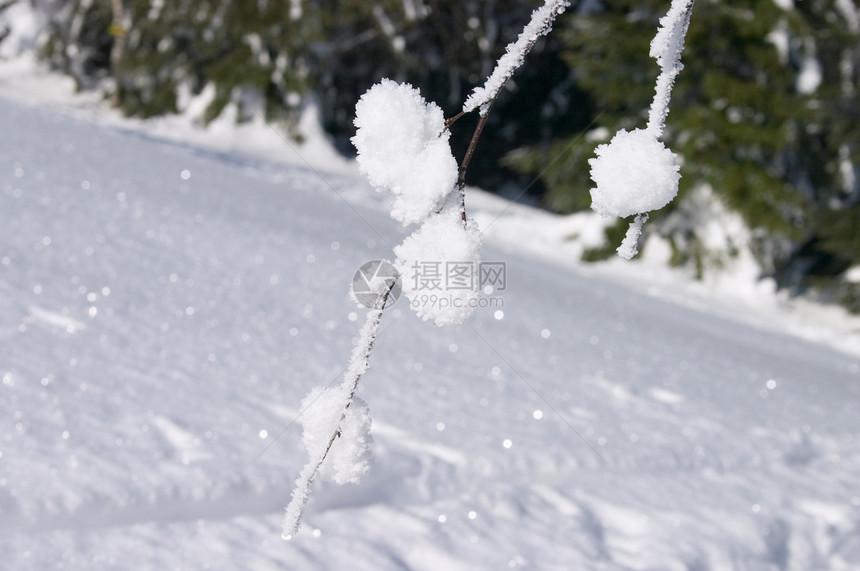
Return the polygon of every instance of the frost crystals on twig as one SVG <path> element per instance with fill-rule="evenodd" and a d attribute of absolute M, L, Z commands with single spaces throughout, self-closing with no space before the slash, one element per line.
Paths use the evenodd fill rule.
<path fill-rule="evenodd" d="M 441 326 L 460 324 L 477 308 L 478 292 L 468 287 L 445 290 L 446 295 L 426 295 L 419 286 L 422 268 L 454 264 L 478 267 L 480 236 L 477 225 L 466 217 L 464 199 L 465 174 L 491 107 L 506 81 L 522 63 L 524 58 L 540 36 L 549 32 L 555 19 L 569 4 L 568 0 L 546 0 L 545 5 L 533 13 L 532 19 L 516 42 L 510 45 L 484 86 L 475 90 L 460 114 L 446 122 L 437 104 L 426 101 L 415 87 L 385 79 L 368 90 L 357 103 L 355 123 L 357 130 L 352 140 L 358 152 L 357 161 L 361 171 L 376 189 L 390 191 L 394 197 L 390 215 L 405 225 L 420 223 L 420 227 L 393 251 L 398 256 L 394 264 L 402 279 L 401 287 L 417 316 Z M 370 290 L 379 294 L 359 335 L 343 383 L 334 389 L 317 388 L 303 401 L 302 410 L 314 409 L 313 414 L 305 414 L 303 440 L 310 458 L 300 473 L 283 521 L 283 538 L 288 539 L 296 533 L 315 477 L 329 475 L 336 483 L 355 482 L 369 469 L 370 420 L 366 407 L 355 395 L 360 378 L 368 368 L 370 355 L 386 302 L 397 283 L 386 275 L 369 282 Z M 449 128 L 456 119 L 480 106 L 481 117 L 463 161 L 458 167 L 449 145 Z M 451 204 L 454 191 L 459 191 L 459 204 Z"/>
<path fill-rule="evenodd" d="M 569 6 L 569 0 L 546 0 L 544 5 L 534 11 L 530 21 L 523 30 L 516 41 L 508 45 L 505 53 L 499 60 L 495 68 L 482 87 L 477 87 L 464 103 L 463 111 L 467 113 L 479 107 L 481 116 L 485 116 L 489 111 L 491 102 L 495 100 L 505 83 L 522 64 L 526 56 L 540 37 L 544 36 L 550 32 L 555 19 Z"/>
<path fill-rule="evenodd" d="M 390 282 L 387 289 L 381 292 L 373 308 L 368 311 L 366 320 L 356 340 L 349 366 L 345 373 L 343 383 L 333 388 L 319 387 L 310 393 L 302 404 L 302 409 L 309 409 L 312 402 L 314 410 L 306 413 L 303 437 L 310 459 L 300 473 L 283 521 L 283 539 L 289 539 L 299 530 L 302 514 L 309 498 L 312 483 L 318 474 L 329 476 L 337 483 L 356 482 L 369 470 L 370 460 L 368 449 L 370 422 L 366 405 L 355 395 L 361 376 L 368 370 L 371 351 L 378 332 L 383 310 L 394 283 Z M 329 462 L 323 470 L 324 463 L 330 455 Z"/>
<path fill-rule="evenodd" d="M 684 40 L 688 29 L 694 0 L 674 0 L 668 13 L 660 21 L 660 27 L 651 44 L 649 55 L 656 59 L 661 69 L 661 73 L 658 77 L 655 88 L 655 96 L 650 109 L 647 130 L 656 138 L 662 137 L 666 118 L 669 112 L 669 104 L 672 88 L 678 75 L 683 68 L 681 57 L 684 46 Z"/>

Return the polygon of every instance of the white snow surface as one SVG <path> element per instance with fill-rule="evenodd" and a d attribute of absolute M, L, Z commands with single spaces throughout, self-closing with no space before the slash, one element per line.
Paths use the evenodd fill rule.
<path fill-rule="evenodd" d="M 435 103 L 425 101 L 418 90 L 409 85 L 384 79 L 368 90 L 357 102 L 355 124 L 357 132 L 352 140 L 358 152 L 357 161 L 360 169 L 377 189 L 391 191 L 395 197 L 390 215 L 405 225 L 419 222 L 435 211 L 443 199 L 452 192 L 458 178 L 458 165 L 452 154 L 448 141 L 450 133 L 445 127 L 443 112 Z"/>
<path fill-rule="evenodd" d="M 597 186 L 591 190 L 592 208 L 599 214 L 606 217 L 625 217 L 661 208 L 669 203 L 677 195 L 680 176 L 675 154 L 647 130 L 639 129 L 628 131 L 621 129 L 608 144 L 600 144 L 595 151 L 596 157 L 588 160 L 591 167 L 591 177 Z"/>
<path fill-rule="evenodd" d="M 484 258 L 509 264 L 503 318 L 480 308 L 461 328 L 438 329 L 415 318 L 402 302 L 386 310 L 361 394 L 374 410 L 374 467 L 356 487 L 317 482 L 305 516 L 305 529 L 287 543 L 280 539 L 280 518 L 305 457 L 296 416 L 309 388 L 341 379 L 356 330 L 355 309 L 346 292 L 352 274 L 363 261 L 388 257 L 403 235 L 372 191 L 338 162 L 298 148 L 317 171 L 232 152 L 248 132 L 267 156 L 292 154 L 268 128 L 214 136 L 166 120 L 144 123 L 123 120 L 86 96 L 72 97 L 69 82 L 0 65 L 0 389 L 0 567 L 22 571 L 53 569 L 629 569 L 856 569 L 860 564 L 860 413 L 860 324 L 839 310 L 787 299 L 750 279 L 755 269 L 746 266 L 698 284 L 649 261 L 580 266 L 571 260 L 598 236 L 604 222 L 595 215 L 555 216 L 470 190 L 469 208 L 486 238 Z"/>

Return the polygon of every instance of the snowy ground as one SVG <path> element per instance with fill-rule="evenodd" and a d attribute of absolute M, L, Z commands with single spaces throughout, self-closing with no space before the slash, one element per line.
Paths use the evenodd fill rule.
<path fill-rule="evenodd" d="M 577 223 L 517 207 L 509 208 L 489 196 L 470 198 L 490 238 L 482 258 L 508 263 L 504 310 L 480 309 L 465 326 L 445 330 L 420 321 L 401 303 L 388 311 L 361 392 L 373 412 L 376 465 L 361 486 L 316 485 L 301 534 L 288 543 L 280 540 L 280 519 L 304 459 L 296 417 L 300 401 L 312 386 L 338 380 L 362 316 L 346 294 L 354 269 L 369 259 L 388 257 L 403 235 L 374 194 L 344 166 L 338 175 L 170 140 L 98 115 L 72 117 L 0 98 L 0 516 L 0 569 L 855 569 L 860 567 L 860 358 L 773 330 L 828 332 L 771 310 L 748 312 L 757 298 L 740 295 L 742 307 L 659 273 L 627 285 L 631 274 L 615 265 L 592 271 L 551 260 L 550 235 Z"/>
<path fill-rule="evenodd" d="M 471 216 L 479 221 L 485 236 L 499 248 L 631 285 L 654 296 L 765 328 L 823 343 L 860 356 L 860 319 L 837 306 L 826 306 L 776 292 L 772 279 L 759 280 L 760 271 L 749 252 L 741 248 L 741 256 L 719 272 L 707 273 L 703 282 L 692 278 L 686 270 L 669 268 L 670 247 L 653 236 L 642 254 L 632 262 L 616 259 L 584 266 L 578 263 L 585 249 L 604 245 L 603 228 L 610 222 L 589 211 L 563 217 L 518 204 L 477 189 L 469 189 L 468 206 Z M 198 121 L 212 93 L 184 101 L 182 115 L 161 117 L 145 121 L 124 118 L 109 107 L 100 91 L 75 93 L 72 79 L 46 71 L 29 53 L 0 61 L 0 97 L 28 105 L 34 105 L 97 124 L 222 153 L 237 153 L 288 165 L 310 168 L 319 172 L 358 178 L 356 163 L 344 159 L 329 145 L 312 109 L 302 117 L 299 128 L 304 138 L 303 145 L 284 138 L 282 126 L 265 124 L 258 116 L 254 121 L 236 126 L 234 111 L 229 105 L 224 115 L 204 129 Z M 741 223 L 717 209 L 706 222 L 708 227 L 702 238 L 719 250 L 728 235 L 736 238 L 748 232 Z M 351 199 L 366 204 L 379 205 L 379 197 L 360 192 Z M 710 209 L 710 204 L 694 204 L 697 210 Z M 8 39 L 0 46 L 8 47 Z"/>

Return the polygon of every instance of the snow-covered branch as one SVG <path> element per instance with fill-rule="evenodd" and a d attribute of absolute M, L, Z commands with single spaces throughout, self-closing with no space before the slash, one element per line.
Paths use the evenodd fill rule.
<path fill-rule="evenodd" d="M 663 133 L 673 85 L 682 68 L 681 58 L 694 0 L 674 0 L 668 13 L 660 21 L 660 26 L 651 44 L 650 55 L 656 59 L 662 69 L 655 86 L 655 95 L 649 114 L 647 129 L 619 130 L 608 144 L 599 145 L 595 151 L 596 157 L 589 160 L 592 180 L 598 185 L 591 192 L 593 209 L 603 216 L 626 217 L 637 214 L 617 252 L 622 258 L 631 259 L 638 252 L 638 241 L 649 211 L 664 207 L 677 195 L 680 176 L 676 155 L 659 140 Z"/>
<path fill-rule="evenodd" d="M 352 143 L 357 147 L 359 168 L 375 188 L 391 192 L 395 196 L 390 215 L 404 224 L 422 222 L 421 227 L 394 251 L 399 256 L 395 266 L 405 277 L 417 265 L 450 261 L 477 263 L 478 233 L 474 224 L 462 225 L 459 214 L 444 205 L 457 180 L 458 166 L 448 143 L 449 133 L 440 107 L 425 101 L 418 90 L 409 85 L 383 80 L 365 93 L 357 104 L 355 124 L 358 129 Z M 329 475 L 336 483 L 357 482 L 369 468 L 370 418 L 365 405 L 355 395 L 361 377 L 369 367 L 369 359 L 386 303 L 397 283 L 388 275 L 368 283 L 377 296 L 357 339 L 343 382 L 335 388 L 318 387 L 303 400 L 302 410 L 307 411 L 303 425 L 303 441 L 310 458 L 300 473 L 283 521 L 283 537 L 288 539 L 297 532 L 316 475 Z M 454 304 L 452 299 L 450 304 L 410 304 L 423 319 L 432 319 L 439 325 L 459 323 L 471 314 L 477 304 Z M 401 285 L 411 302 L 417 295 L 406 278 Z M 457 300 L 466 302 L 477 293 L 457 291 Z"/>
<path fill-rule="evenodd" d="M 358 152 L 357 161 L 361 171 L 376 189 L 389 191 L 395 196 L 390 215 L 405 225 L 420 222 L 438 209 L 457 181 L 458 165 L 451 152 L 449 142 L 450 132 L 446 129 L 443 111 L 435 104 L 424 100 L 419 91 L 408 84 L 400 84 L 388 79 L 373 86 L 361 97 L 356 106 L 356 117 L 354 123 L 357 129 L 352 141 Z"/>
<path fill-rule="evenodd" d="M 342 383 L 335 388 L 317 387 L 303 401 L 301 409 L 305 411 L 303 442 L 311 458 L 300 473 L 283 521 L 283 538 L 288 539 L 298 531 L 302 515 L 308 500 L 312 484 L 318 473 L 330 477 L 337 483 L 358 482 L 362 475 L 368 471 L 370 463 L 368 447 L 371 440 L 369 433 L 370 421 L 366 405 L 355 396 L 361 376 L 367 371 L 373 344 L 377 336 L 384 307 L 394 283 L 390 281 L 388 287 L 381 292 L 373 308 L 368 311 L 366 320 L 356 340 L 349 364 Z"/>
<path fill-rule="evenodd" d="M 468 288 L 448 291 L 444 299 L 437 299 L 432 303 L 420 303 L 419 296 L 428 293 L 413 287 L 419 282 L 416 272 L 430 264 L 467 263 L 478 267 L 480 234 L 474 224 L 466 220 L 463 202 L 453 207 L 445 202 L 453 192 L 470 155 L 465 158 L 459 170 L 448 141 L 450 135 L 439 106 L 424 100 L 419 91 L 411 86 L 384 79 L 365 93 L 357 104 L 355 124 L 357 129 L 353 142 L 357 150 L 359 167 L 377 189 L 390 191 L 394 196 L 391 215 L 404 224 L 421 223 L 421 227 L 394 249 L 398 261 L 394 263 L 401 275 L 403 290 L 413 309 L 422 319 L 431 320 L 439 326 L 461 323 L 470 316 L 476 305 L 473 301 L 478 293 Z"/>
<path fill-rule="evenodd" d="M 684 46 L 684 40 L 689 26 L 694 0 L 676 0 L 671 6 L 669 11 L 660 21 L 660 27 L 651 44 L 650 51 L 650 56 L 656 59 L 661 69 L 661 73 L 656 81 L 655 96 L 649 113 L 648 130 L 655 138 L 661 138 L 668 114 L 672 88 L 676 78 L 683 68 L 681 57 Z"/>
<path fill-rule="evenodd" d="M 463 111 L 468 113 L 480 107 L 480 115 L 485 116 L 489 110 L 491 102 L 496 98 L 506 82 L 522 64 L 526 56 L 540 37 L 544 36 L 550 32 L 555 19 L 569 6 L 569 0 L 546 0 L 545 4 L 533 12 L 531 19 L 517 39 L 506 47 L 506 52 L 500 59 L 483 86 L 476 88 L 464 103 Z"/>
<path fill-rule="evenodd" d="M 540 36 L 550 31 L 553 21 L 568 5 L 568 0 L 547 0 L 545 5 L 533 13 L 532 19 L 516 42 L 510 45 L 484 86 L 472 93 L 464 108 L 464 113 L 480 107 L 482 116 L 462 164 L 458 165 L 449 146 L 451 120 L 446 122 L 439 107 L 423 98 L 417 88 L 385 79 L 368 90 L 357 102 L 355 124 L 357 131 L 352 141 L 358 151 L 357 160 L 360 170 L 377 190 L 391 192 L 394 197 L 390 215 L 405 225 L 419 223 L 420 227 L 394 250 L 402 289 L 417 315 L 440 326 L 463 323 L 476 308 L 478 292 L 473 287 L 454 287 L 430 296 L 420 286 L 422 268 L 465 264 L 472 272 L 479 264 L 480 233 L 474 221 L 467 220 L 462 195 L 465 173 L 488 112 L 504 83 L 522 63 L 525 56 Z M 360 378 L 368 368 L 370 355 L 386 302 L 395 285 L 391 280 L 377 282 L 377 298 L 358 337 L 342 384 L 332 389 L 317 388 L 306 397 L 301 408 L 305 414 L 303 440 L 310 458 L 300 473 L 283 521 L 283 537 L 288 539 L 297 532 L 315 477 L 329 475 L 338 483 L 355 482 L 369 469 L 370 420 L 366 407 L 355 395 Z M 450 197 L 457 188 L 461 193 L 460 205 L 452 205 Z"/>

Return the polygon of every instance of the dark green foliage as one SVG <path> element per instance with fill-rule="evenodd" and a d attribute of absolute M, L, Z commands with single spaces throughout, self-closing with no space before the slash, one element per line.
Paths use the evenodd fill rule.
<path fill-rule="evenodd" d="M 856 314 L 860 314 L 860 284 L 856 283 L 837 282 L 835 285 L 831 284 L 834 289 L 833 298 L 836 302 L 841 304 L 851 312 Z"/>
<path fill-rule="evenodd" d="M 807 280 L 812 276 L 835 278 L 852 264 L 860 264 L 858 241 L 858 187 L 846 189 L 839 161 L 860 164 L 860 106 L 856 93 L 860 63 L 860 36 L 852 31 L 830 1 L 796 2 L 794 10 L 784 11 L 773 2 L 698 0 L 695 5 L 683 57 L 684 68 L 674 89 L 665 139 L 670 147 L 682 157 L 681 199 L 693 188 L 706 182 L 724 204 L 741 215 L 756 237 L 752 247 L 766 271 L 776 276 L 780 284 L 798 289 L 821 280 Z M 646 0 L 624 0 L 608 3 L 596 12 L 566 21 L 563 56 L 572 70 L 577 87 L 589 95 L 597 125 L 610 134 L 621 128 L 644 128 L 659 68 L 648 55 L 650 41 L 669 3 Z M 510 153 L 506 163 L 527 172 L 540 173 L 549 190 L 543 200 L 552 210 L 569 211 L 585 208 L 590 201 L 587 190 L 592 187 L 587 162 L 598 142 L 577 134 L 551 144 Z M 711 258 L 694 235 L 696 229 L 663 223 L 679 205 L 678 201 L 653 215 L 649 230 L 661 232 L 673 242 L 674 262 L 695 265 L 697 273 L 705 270 L 701 261 Z M 814 44 L 814 57 L 821 65 L 822 82 L 814 91 L 798 89 L 799 76 Z M 788 39 L 783 50 L 776 48 L 781 36 Z"/>
<path fill-rule="evenodd" d="M 592 248 L 586 249 L 583 253 L 582 259 L 589 262 L 602 260 L 614 254 L 617 247 L 621 242 L 625 236 L 629 224 L 635 217 L 631 217 L 627 219 L 620 219 L 614 224 L 608 227 L 605 232 L 607 239 L 603 246 L 596 248 Z"/>
<path fill-rule="evenodd" d="M 683 158 L 680 200 L 653 214 L 645 231 L 658 232 L 670 241 L 673 263 L 693 267 L 699 276 L 723 259 L 706 248 L 696 229 L 702 220 L 690 190 L 707 185 L 725 207 L 740 214 L 752 231 L 752 249 L 767 273 L 797 292 L 811 285 L 832 298 L 854 303 L 857 288 L 841 279 L 847 269 L 860 264 L 857 230 L 860 189 L 851 177 L 860 159 L 860 35 L 833 0 L 796 0 L 788 11 L 771 1 L 696 0 L 683 58 L 685 67 L 674 90 L 664 139 Z M 540 0 L 247 0 L 123 0 L 126 34 L 115 38 L 107 32 L 113 18 L 111 0 L 29 0 L 51 18 L 43 55 L 86 88 L 115 77 L 118 102 L 126 113 L 144 117 L 178 111 L 184 97 L 210 90 L 212 97 L 202 119 L 210 122 L 233 103 L 240 122 L 261 111 L 268 118 L 295 119 L 299 110 L 312 101 L 318 106 L 323 125 L 344 152 L 349 152 L 355 101 L 382 76 L 412 83 L 452 117 L 472 88 L 483 81 L 508 43 L 514 40 Z M 669 0 L 580 1 L 556 23 L 555 31 L 540 42 L 497 101 L 470 169 L 470 182 L 513 196 L 540 197 L 546 207 L 562 213 L 586 209 L 591 203 L 588 161 L 596 145 L 620 128 L 644 128 L 659 69 L 647 53 L 659 19 L 669 9 Z M 463 155 L 476 120 L 469 116 L 454 125 L 451 142 L 457 156 Z M 800 78 L 812 58 L 820 64 L 821 82 L 815 89 L 800 89 Z M 608 247 L 586 253 L 588 260 L 610 255 L 620 241 L 623 223 L 613 226 Z M 112 70 L 110 56 L 114 41 L 123 41 L 123 57 Z"/>
<path fill-rule="evenodd" d="M 145 117 L 177 111 L 181 92 L 198 94 L 209 85 L 215 94 L 203 118 L 206 123 L 219 116 L 230 102 L 240 106 L 239 120 L 245 120 L 253 110 L 245 103 L 263 102 L 266 118 L 295 118 L 297 109 L 313 100 L 319 108 L 322 123 L 343 152 L 350 153 L 355 102 L 370 86 L 384 76 L 418 86 L 426 98 L 440 104 L 448 115 L 456 114 L 469 92 L 489 74 L 507 44 L 515 39 L 539 2 L 518 0 L 379 0 L 372 2 L 353 0 L 260 0 L 237 2 L 229 0 L 166 0 L 158 10 L 152 0 L 123 0 L 127 34 L 117 40 L 107 33 L 111 21 L 110 0 L 81 0 L 68 2 L 33 0 L 52 15 L 53 31 L 46 53 L 50 61 L 88 86 L 109 75 L 116 77 L 118 103 L 127 114 Z M 470 171 L 470 181 L 495 189 L 514 180 L 520 185 L 509 190 L 515 195 L 535 177 L 498 169 L 500 157 L 518 145 L 540 143 L 582 128 L 589 118 L 571 84 L 568 68 L 558 55 L 561 41 L 551 36 L 539 43 L 530 59 L 498 101 Z M 453 131 L 452 144 L 458 156 L 465 152 L 474 118 L 464 119 Z M 110 70 L 110 51 L 114 41 L 124 41 L 124 55 L 116 70 Z M 70 25 L 83 14 L 88 24 L 81 29 Z M 75 45 L 89 46 L 70 57 L 67 47 Z"/>
<path fill-rule="evenodd" d="M 64 2 L 60 0 L 33 0 L 33 4 L 49 16 L 47 40 L 41 49 L 41 55 L 53 66 L 74 78 L 79 89 L 92 87 L 101 79 L 106 76 L 110 61 L 110 50 L 114 39 L 107 33 L 112 19 L 110 0 L 93 0 L 78 2 Z"/>
<path fill-rule="evenodd" d="M 296 110 L 307 87 L 305 47 L 313 41 L 313 30 L 302 26 L 289 16 L 290 3 L 285 1 L 233 2 L 222 0 L 188 0 L 167 3 L 159 10 L 154 10 L 148 1 L 126 0 L 127 17 L 130 22 L 123 59 L 115 73 L 118 80 L 120 103 L 128 114 L 147 116 L 175 110 L 181 85 L 191 94 L 199 94 L 208 84 L 214 87 L 214 96 L 204 115 L 204 121 L 208 122 L 219 116 L 228 103 L 235 102 L 239 107 L 239 120 L 247 120 L 255 109 L 246 109 L 249 99 L 260 99 L 263 103 L 261 110 L 267 117 L 290 116 Z"/>

